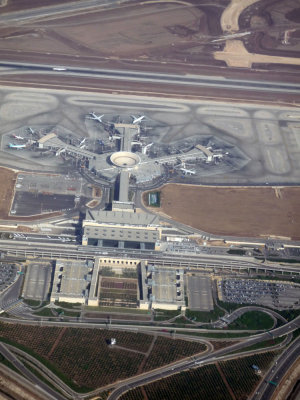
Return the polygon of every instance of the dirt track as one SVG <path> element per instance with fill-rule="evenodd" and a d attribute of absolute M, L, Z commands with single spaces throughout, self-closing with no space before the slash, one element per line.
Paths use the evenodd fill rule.
<path fill-rule="evenodd" d="M 227 235 L 253 237 L 276 235 L 289 237 L 300 240 L 300 187 L 287 187 L 274 189 L 270 187 L 202 187 L 174 184 L 168 184 L 161 189 L 161 211 L 176 220 L 204 231 L 220 235 Z"/>

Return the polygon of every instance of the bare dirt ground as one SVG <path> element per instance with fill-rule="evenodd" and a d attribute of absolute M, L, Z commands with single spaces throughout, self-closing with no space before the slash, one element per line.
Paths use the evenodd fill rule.
<path fill-rule="evenodd" d="M 3 219 L 7 217 L 10 210 L 11 204 L 14 194 L 14 188 L 17 177 L 17 172 L 14 171 L 10 169 L 0 167 L 0 218 Z"/>
<path fill-rule="evenodd" d="M 2 0 L 0 4 L 1 13 L 6 13 L 24 10 L 31 9 L 35 9 L 41 7 L 49 6 L 53 6 L 57 4 L 72 2 L 74 2 L 74 0 L 43 0 L 42 2 L 39 0 Z"/>
<path fill-rule="evenodd" d="M 139 82 L 129 81 L 120 81 L 105 79 L 104 80 L 85 77 L 80 78 L 64 76 L 49 76 L 36 74 L 34 75 L 25 74 L 23 75 L 0 75 L 0 84 L 7 86 L 18 86 L 55 89 L 78 90 L 82 90 L 90 92 L 96 92 L 120 94 L 130 94 L 146 96 L 181 98 L 194 99 L 219 100 L 231 102 L 247 101 L 247 103 L 264 104 L 270 104 L 296 106 L 300 101 L 300 94 L 292 94 L 283 92 L 277 93 L 275 98 L 273 92 L 247 91 L 247 99 L 245 100 L 245 92 L 242 90 L 218 89 L 217 93 L 215 88 L 178 85 L 143 83 L 142 86 Z"/>
<path fill-rule="evenodd" d="M 290 54 L 292 50 L 297 50 L 299 21 L 293 21 L 293 39 L 288 46 L 282 45 L 282 39 L 291 19 L 285 16 L 291 14 L 296 7 L 292 0 L 286 0 L 284 6 L 278 6 L 277 1 L 269 1 L 266 6 L 255 0 L 235 1 L 218 0 L 212 3 L 191 0 L 187 2 L 171 2 L 157 1 L 124 3 L 115 8 L 98 10 L 84 9 L 77 13 L 66 9 L 67 14 L 45 15 L 41 14 L 38 18 L 7 22 L 0 29 L 0 54 L 3 60 L 18 58 L 18 51 L 23 57 L 32 52 L 30 62 L 36 62 L 35 57 L 50 55 L 53 63 L 56 58 L 58 65 L 62 64 L 66 56 L 70 57 L 66 65 L 77 65 L 88 66 L 93 61 L 108 63 L 112 60 L 119 61 L 119 68 L 127 69 L 132 61 L 135 69 L 144 68 L 153 71 L 154 61 L 157 69 L 168 67 L 180 73 L 188 71 L 192 68 L 197 68 L 197 72 L 206 73 L 207 68 L 214 68 L 223 75 L 236 66 L 236 61 L 227 63 L 230 68 L 225 68 L 228 54 L 224 53 L 226 60 L 218 55 L 218 61 L 214 56 L 215 52 L 222 53 L 225 43 L 224 34 L 251 32 L 242 41 L 250 53 L 264 53 L 264 43 L 268 43 L 268 50 L 279 52 L 282 57 L 279 61 L 284 63 L 284 57 Z M 287 74 L 295 75 L 294 65 L 276 65 L 272 66 L 273 74 L 285 68 Z M 7 12 L 16 10 L 16 2 L 10 2 L 2 9 Z M 257 67 L 247 63 L 242 66 L 253 72 Z M 36 0 L 30 3 L 30 8 L 36 9 L 40 5 Z M 26 1 L 22 0 L 19 5 L 26 11 Z M 262 59 L 258 58 L 252 63 L 263 63 Z M 46 6 L 50 4 L 48 0 L 44 2 Z M 53 7 L 60 3 L 55 1 Z M 263 68 L 269 68 L 264 63 Z M 293 54 L 296 60 L 297 54 Z"/>
<path fill-rule="evenodd" d="M 158 210 L 178 221 L 213 234 L 251 237 L 268 236 L 272 235 L 289 237 L 296 240 L 300 240 L 300 187 L 286 187 L 273 189 L 272 187 L 204 187 L 175 184 L 167 184 L 161 188 L 161 206 Z"/>
<path fill-rule="evenodd" d="M 12 399 L 17 400 L 44 400 L 47 399 L 35 390 L 35 392 L 25 384 L 25 380 L 21 382 L 17 375 L 8 368 L 2 367 L 0 373 L 0 398 L 4 400 Z"/>

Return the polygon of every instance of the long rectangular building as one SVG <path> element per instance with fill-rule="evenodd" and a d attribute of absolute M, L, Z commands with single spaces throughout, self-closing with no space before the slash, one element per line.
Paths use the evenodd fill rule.
<path fill-rule="evenodd" d="M 83 222 L 83 237 L 82 244 L 104 247 L 130 248 L 145 249 L 158 249 L 161 236 L 161 228 L 159 225 L 159 218 L 150 214 L 136 211 L 130 212 L 123 210 L 113 211 L 88 211 L 86 218 Z"/>

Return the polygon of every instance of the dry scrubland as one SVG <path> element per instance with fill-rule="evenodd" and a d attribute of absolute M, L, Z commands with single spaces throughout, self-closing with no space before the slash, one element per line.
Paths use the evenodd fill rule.
<path fill-rule="evenodd" d="M 161 211 L 178 221 L 199 229 L 215 234 L 253 237 L 274 235 L 290 237 L 295 240 L 300 238 L 300 187 L 286 187 L 282 188 L 262 187 L 207 187 L 173 184 L 167 184 L 161 190 Z"/>

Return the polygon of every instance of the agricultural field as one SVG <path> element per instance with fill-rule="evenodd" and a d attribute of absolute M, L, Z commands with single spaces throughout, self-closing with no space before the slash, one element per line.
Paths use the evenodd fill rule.
<path fill-rule="evenodd" d="M 157 368 L 162 365 L 171 363 L 179 359 L 190 356 L 194 354 L 203 352 L 206 348 L 205 344 L 195 342 L 191 342 L 177 339 L 177 340 L 165 338 L 166 337 L 157 337 L 153 349 L 150 354 L 143 368 L 143 372 L 151 370 Z"/>
<path fill-rule="evenodd" d="M 150 384 L 143 387 L 149 400 L 162 400 L 173 399 L 188 400 L 196 398 L 200 400 L 231 400 L 231 397 L 227 390 L 225 385 L 215 365 L 210 365 L 187 372 L 182 372 L 173 376 Z M 138 388 L 125 393 L 121 398 L 121 400 L 142 400 L 146 398 L 142 394 L 142 388 Z M 194 397 L 196 393 L 198 397 Z"/>
<path fill-rule="evenodd" d="M 24 326 L 16 324 L 0 323 L 0 340 L 20 347 L 43 362 L 64 381 L 78 391 L 87 391 L 112 383 L 117 379 L 123 379 L 177 360 L 204 351 L 207 347 L 203 344 L 169 338 L 154 337 L 146 334 L 115 331 L 111 330 L 44 327 Z M 116 339 L 116 346 L 109 346 L 111 337 Z M 154 344 L 149 356 L 147 353 L 154 340 Z"/>
<path fill-rule="evenodd" d="M 258 384 L 261 379 L 261 376 L 257 375 L 254 371 L 251 366 L 254 364 L 258 366 L 262 372 L 262 376 L 264 375 L 271 363 L 278 353 L 276 352 L 268 352 L 266 353 L 258 354 L 248 357 L 241 358 L 220 363 L 220 366 L 226 378 L 226 379 L 236 398 L 240 400 L 246 400 L 250 394 Z"/>
<path fill-rule="evenodd" d="M 105 277 L 101 277 L 100 284 L 100 295 L 99 293 L 100 306 L 118 306 L 133 307 L 137 307 L 138 283 L 136 279 L 123 278 Z"/>
<path fill-rule="evenodd" d="M 300 221 L 300 209 L 299 205 L 300 187 L 284 187 L 276 190 L 271 187 L 211 187 L 174 184 L 167 184 L 161 188 L 161 207 L 157 209 L 178 221 L 202 230 L 216 234 L 253 237 L 276 235 L 290 237 L 296 240 L 300 239 L 299 227 Z"/>
<path fill-rule="evenodd" d="M 185 372 L 180 373 L 170 377 L 130 391 L 124 394 L 120 400 L 141 400 L 145 399 L 144 392 L 150 400 L 162 400 L 173 399 L 188 400 L 196 398 L 200 400 L 230 400 L 233 398 L 229 391 L 231 391 L 237 400 L 246 400 L 261 380 L 261 376 L 257 375 L 251 366 L 255 363 L 262 371 L 262 375 L 267 369 L 277 353 L 275 352 L 270 352 L 223 362 L 218 365 L 213 364 L 205 366 Z"/>

